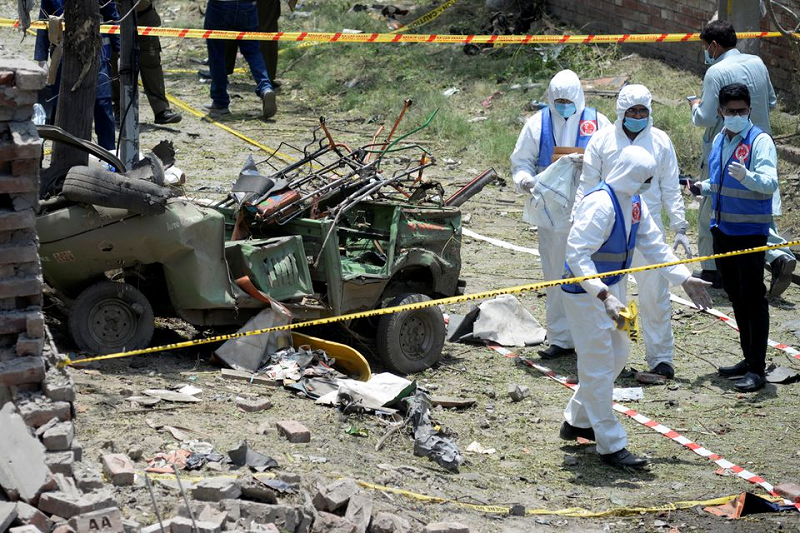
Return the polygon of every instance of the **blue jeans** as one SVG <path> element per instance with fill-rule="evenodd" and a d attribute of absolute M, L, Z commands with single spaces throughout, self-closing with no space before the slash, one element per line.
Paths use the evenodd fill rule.
<path fill-rule="evenodd" d="M 208 29 L 238 31 L 258 31 L 258 14 L 255 0 L 251 1 L 229 1 L 209 0 L 206 9 L 204 28 Z M 225 107 L 229 106 L 230 98 L 227 91 L 228 78 L 225 60 L 225 45 L 226 41 L 217 39 L 206 39 L 211 77 L 210 95 L 216 106 Z M 259 96 L 272 87 L 260 49 L 258 41 L 232 41 L 237 43 L 240 51 L 250 66 L 251 74 L 257 85 L 255 92 Z"/>
<path fill-rule="evenodd" d="M 116 148 L 116 139 L 115 124 L 111 97 L 100 98 L 102 97 L 95 98 L 94 109 L 95 132 L 97 137 L 97 144 L 108 150 L 113 152 Z"/>

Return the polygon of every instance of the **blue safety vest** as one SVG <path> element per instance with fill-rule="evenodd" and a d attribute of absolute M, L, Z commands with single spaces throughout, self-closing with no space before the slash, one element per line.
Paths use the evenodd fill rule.
<path fill-rule="evenodd" d="M 539 148 L 539 157 L 537 163 L 537 171 L 540 172 L 550 165 L 554 149 L 556 145 L 553 131 L 550 107 L 545 107 L 541 114 L 541 128 Z M 575 147 L 585 148 L 591 137 L 598 129 L 597 118 L 597 112 L 595 108 L 585 107 L 582 113 L 575 142 Z"/>
<path fill-rule="evenodd" d="M 717 227 L 726 235 L 768 235 L 773 218 L 772 213 L 772 194 L 766 194 L 750 190 L 728 173 L 728 166 L 733 160 L 741 161 L 749 170 L 751 160 L 753 140 L 764 131 L 753 125 L 747 135 L 733 152 L 728 162 L 723 165 L 722 157 L 725 129 L 716 137 L 709 158 L 709 170 L 712 211 L 710 227 Z"/>
<path fill-rule="evenodd" d="M 633 253 L 636 243 L 636 236 L 641 216 L 641 203 L 639 194 L 633 196 L 632 203 L 631 232 L 626 240 L 624 218 L 618 200 L 612 188 L 603 181 L 591 190 L 586 196 L 604 190 L 611 198 L 615 214 L 615 220 L 610 235 L 600 248 L 591 257 L 598 273 L 609 272 L 630 268 L 633 257 Z M 587 292 L 577 283 L 561 285 L 563 291 L 575 294 Z M 623 276 L 618 274 L 601 278 L 606 285 L 610 286 L 620 281 Z M 562 279 L 575 277 L 566 261 Z"/>

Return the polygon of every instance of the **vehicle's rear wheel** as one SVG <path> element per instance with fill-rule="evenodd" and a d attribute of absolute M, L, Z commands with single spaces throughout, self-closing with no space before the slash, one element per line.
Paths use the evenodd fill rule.
<path fill-rule="evenodd" d="M 105 354 L 144 348 L 149 344 L 154 332 L 154 318 L 152 308 L 146 297 L 139 291 L 129 284 L 107 281 L 103 281 L 91 285 L 78 296 L 70 310 L 68 318 L 70 335 L 79 349 L 96 354 Z"/>
<path fill-rule="evenodd" d="M 445 340 L 446 330 L 442 313 L 438 307 L 430 307 L 422 309 L 408 310 L 381 316 L 378 322 L 376 339 L 378 351 L 383 363 L 393 371 L 403 374 L 419 372 L 428 368 L 439 361 Z M 393 299 L 388 306 L 393 307 L 422 302 L 430 301 L 430 297 L 420 294 L 403 294 Z"/>

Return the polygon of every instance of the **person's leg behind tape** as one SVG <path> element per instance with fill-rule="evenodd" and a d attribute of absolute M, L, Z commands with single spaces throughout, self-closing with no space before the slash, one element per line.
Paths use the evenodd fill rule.
<path fill-rule="evenodd" d="M 161 46 L 159 37 L 138 35 L 137 39 L 140 52 L 139 58 L 140 74 L 145 94 L 154 115 L 154 123 L 159 124 L 172 124 L 178 122 L 182 119 L 181 115 L 171 110 L 166 94 L 161 55 Z M 152 3 L 137 14 L 137 22 L 139 26 L 161 27 L 161 20 Z"/>
<path fill-rule="evenodd" d="M 545 359 L 550 359 L 575 353 L 573 341 L 569 323 L 564 310 L 564 302 L 565 294 L 560 287 L 547 287 L 546 292 L 546 323 L 548 348 L 537 353 Z M 567 238 L 567 232 L 554 232 L 539 226 L 538 231 L 538 247 L 542 264 L 543 276 L 546 281 L 560 279 L 564 270 L 565 253 Z"/>
<path fill-rule="evenodd" d="M 272 118 L 277 112 L 276 96 L 261 53 L 258 41 L 239 41 L 239 49 L 250 67 L 251 74 L 256 84 L 255 94 L 262 100 L 262 114 L 264 118 Z M 241 31 L 258 31 L 258 24 L 256 4 L 254 0 L 253 2 L 238 2 L 237 25 Z"/>
<path fill-rule="evenodd" d="M 670 299 L 669 283 L 656 269 L 634 273 L 634 277 L 637 283 L 640 327 L 645 345 L 646 359 L 649 369 L 670 379 L 674 378 L 674 337 L 671 320 L 672 310 Z M 635 250 L 632 266 L 636 267 L 648 264 L 639 252 Z"/>

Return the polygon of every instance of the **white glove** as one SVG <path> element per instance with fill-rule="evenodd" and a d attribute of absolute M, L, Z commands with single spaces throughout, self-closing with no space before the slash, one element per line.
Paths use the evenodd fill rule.
<path fill-rule="evenodd" d="M 529 193 L 531 193 L 533 189 L 537 182 L 536 176 L 526 176 L 520 183 L 520 188 Z"/>
<path fill-rule="evenodd" d="M 615 296 L 608 294 L 603 302 L 607 315 L 616 323 L 618 328 L 621 328 L 624 323 L 624 318 L 619 314 L 627 308 Z"/>
<path fill-rule="evenodd" d="M 728 167 L 728 173 L 738 181 L 741 182 L 745 178 L 747 174 L 747 170 L 745 166 L 741 163 L 736 161 L 732 161 Z"/>
<path fill-rule="evenodd" d="M 683 288 L 689 297 L 699 309 L 708 309 L 712 307 L 713 303 L 705 287 L 711 286 L 712 282 L 708 282 L 696 277 L 691 276 L 681 284 Z"/>
<path fill-rule="evenodd" d="M 683 247 L 684 251 L 688 258 L 692 258 L 693 256 L 690 242 L 684 230 L 676 233 L 673 246 L 673 251 L 677 251 L 679 247 Z"/>

